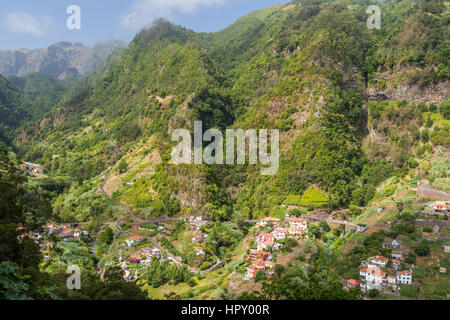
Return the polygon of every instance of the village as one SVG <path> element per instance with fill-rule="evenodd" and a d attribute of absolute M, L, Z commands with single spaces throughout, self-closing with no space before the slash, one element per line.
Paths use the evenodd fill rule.
<path fill-rule="evenodd" d="M 82 230 L 78 227 L 76 227 L 72 224 L 59 224 L 52 222 L 48 222 L 44 227 L 43 232 L 34 232 L 32 231 L 26 232 L 24 227 L 18 227 L 17 231 L 19 234 L 17 239 L 22 240 L 26 237 L 31 239 L 35 241 L 40 247 L 42 251 L 47 250 L 54 247 L 54 242 L 50 241 L 50 237 L 51 238 L 59 240 L 66 242 L 71 241 L 78 241 L 89 238 L 89 234 L 86 230 Z M 48 259 L 48 255 L 44 255 L 44 259 Z"/>

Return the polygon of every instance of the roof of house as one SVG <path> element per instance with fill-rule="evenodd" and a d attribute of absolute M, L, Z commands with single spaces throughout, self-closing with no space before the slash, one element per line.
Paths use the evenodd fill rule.
<path fill-rule="evenodd" d="M 395 264 L 400 264 L 400 261 L 398 260 L 394 260 L 396 259 L 392 260 L 392 263 Z"/>
<path fill-rule="evenodd" d="M 280 220 L 280 219 L 272 217 L 266 217 L 262 219 L 262 221 L 271 222 L 279 222 Z"/>
<path fill-rule="evenodd" d="M 253 265 L 259 267 L 265 266 L 265 263 L 261 261 L 256 260 L 256 261 L 253 262 Z"/>
<path fill-rule="evenodd" d="M 62 231 L 62 234 L 64 234 L 68 233 L 73 232 L 73 229 L 69 228 L 65 229 Z"/>
<path fill-rule="evenodd" d="M 383 277 L 387 274 L 380 269 L 378 268 L 369 267 L 367 270 L 367 272 L 371 274 L 381 276 Z"/>
<path fill-rule="evenodd" d="M 305 222 L 306 224 L 306 220 L 303 218 L 291 218 L 290 221 L 293 222 Z"/>
<path fill-rule="evenodd" d="M 379 255 L 375 257 L 374 260 L 377 261 L 386 261 L 389 259 L 383 256 L 379 256 Z"/>
<path fill-rule="evenodd" d="M 412 273 L 411 272 L 407 270 L 404 270 L 400 272 L 401 275 L 406 274 L 408 274 L 412 276 Z"/>
<path fill-rule="evenodd" d="M 142 237 L 138 236 L 133 236 L 127 239 L 128 240 L 130 241 L 142 239 Z"/>
<path fill-rule="evenodd" d="M 270 233 L 263 233 L 265 232 L 261 233 L 260 232 L 259 237 L 263 236 L 264 237 L 274 238 L 274 235 Z"/>
<path fill-rule="evenodd" d="M 347 282 L 347 283 L 357 286 L 359 286 L 359 282 L 357 280 L 353 279 L 349 279 Z"/>

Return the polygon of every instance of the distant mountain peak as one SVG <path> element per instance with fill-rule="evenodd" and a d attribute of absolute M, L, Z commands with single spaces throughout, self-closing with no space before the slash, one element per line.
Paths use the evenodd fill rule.
<path fill-rule="evenodd" d="M 43 49 L 23 49 L 0 51 L 0 74 L 4 76 L 25 76 L 31 73 L 37 72 L 48 75 L 58 79 L 75 78 L 87 75 L 93 72 L 101 61 L 111 54 L 114 50 L 127 47 L 126 42 L 112 38 L 98 42 L 91 46 L 86 46 L 80 42 L 61 41 L 51 45 L 47 48 Z"/>

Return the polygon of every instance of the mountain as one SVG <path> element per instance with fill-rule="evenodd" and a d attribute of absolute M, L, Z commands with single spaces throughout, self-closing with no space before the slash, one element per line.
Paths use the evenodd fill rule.
<path fill-rule="evenodd" d="M 101 61 L 111 54 L 114 50 L 127 47 L 126 43 L 122 41 L 112 39 L 99 42 L 91 46 L 85 46 L 81 43 L 59 42 L 50 46 L 45 49 L 36 49 L 32 50 L 24 49 L 0 51 L 0 73 L 4 76 L 24 76 L 33 73 L 40 73 L 49 75 L 56 79 L 78 78 L 89 74 L 93 72 Z"/>
<path fill-rule="evenodd" d="M 30 99 L 26 97 L 24 93 L 12 83 L 0 75 L 0 141 L 10 144 L 15 135 L 15 131 L 19 126 L 32 119 L 39 113 L 36 106 Z"/>

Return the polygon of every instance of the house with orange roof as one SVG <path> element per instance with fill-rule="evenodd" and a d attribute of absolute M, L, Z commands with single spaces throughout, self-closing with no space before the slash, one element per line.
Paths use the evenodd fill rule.
<path fill-rule="evenodd" d="M 276 240 L 284 240 L 288 235 L 289 234 L 288 229 L 284 228 L 275 228 L 273 232 L 273 234 Z"/>
<path fill-rule="evenodd" d="M 272 217 L 267 217 L 263 219 L 259 222 L 259 225 L 262 227 L 268 226 L 266 225 L 271 224 L 275 226 L 279 225 L 280 221 L 280 219 Z"/>
<path fill-rule="evenodd" d="M 297 217 L 289 219 L 289 226 L 292 228 L 297 229 L 301 229 L 305 231 L 309 230 L 308 229 L 308 225 L 306 219 L 302 218 L 295 218 Z"/>
<path fill-rule="evenodd" d="M 401 263 L 399 260 L 393 259 L 392 262 L 392 264 L 395 270 L 397 270 L 399 267 Z"/>
<path fill-rule="evenodd" d="M 442 214 L 447 213 L 449 211 L 449 207 L 447 205 L 443 204 L 439 203 L 441 204 L 436 204 L 433 206 L 433 210 L 435 213 Z"/>
<path fill-rule="evenodd" d="M 128 247 L 131 247 L 140 243 L 144 240 L 144 238 L 139 236 L 133 236 L 125 240 L 126 243 Z"/>
<path fill-rule="evenodd" d="M 355 288 L 360 286 L 360 284 L 357 280 L 353 279 L 349 279 L 348 281 L 347 279 L 347 283 L 346 288 L 349 289 Z"/>
<path fill-rule="evenodd" d="M 273 246 L 275 242 L 271 240 L 266 240 L 268 241 L 259 242 L 257 246 L 257 249 L 260 251 L 267 250 L 273 247 Z"/>
<path fill-rule="evenodd" d="M 62 230 L 60 236 L 63 238 L 65 238 L 73 236 L 74 232 L 74 230 L 70 228 L 65 228 L 67 229 Z"/>
<path fill-rule="evenodd" d="M 397 274 L 397 282 L 401 284 L 408 284 L 408 285 L 412 284 L 413 278 L 413 276 L 411 270 L 403 270 Z"/>
<path fill-rule="evenodd" d="M 306 233 L 305 232 L 303 229 L 293 228 L 288 228 L 288 232 L 291 237 L 297 237 L 297 238 L 302 236 Z"/>
<path fill-rule="evenodd" d="M 375 288 L 379 287 L 383 282 L 384 279 L 386 275 L 387 274 L 380 269 L 381 268 L 375 267 L 364 267 L 360 269 L 360 273 L 361 279 L 365 281 L 368 289 Z"/>
<path fill-rule="evenodd" d="M 261 243 L 267 241 L 275 242 L 275 236 L 273 234 L 269 233 L 267 233 L 261 232 L 258 236 L 256 240 L 257 243 Z"/>
<path fill-rule="evenodd" d="M 206 238 L 204 234 L 200 233 L 196 233 L 192 239 L 195 243 L 202 243 L 205 238 Z"/>
<path fill-rule="evenodd" d="M 383 256 L 378 255 L 374 257 L 371 260 L 372 263 L 380 267 L 384 267 L 386 266 L 388 262 L 388 258 L 387 258 Z"/>
<path fill-rule="evenodd" d="M 197 256 L 205 254 L 204 253 L 204 251 L 202 247 L 197 247 L 195 248 L 196 254 Z"/>
<path fill-rule="evenodd" d="M 267 259 L 268 258 L 270 254 L 268 252 L 257 250 L 251 249 L 249 253 L 249 258 L 253 260 L 259 260 L 263 261 Z"/>

